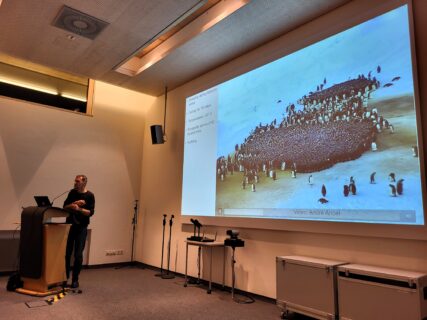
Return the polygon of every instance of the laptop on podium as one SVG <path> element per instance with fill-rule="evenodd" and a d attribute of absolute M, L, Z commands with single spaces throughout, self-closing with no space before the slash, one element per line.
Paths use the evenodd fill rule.
<path fill-rule="evenodd" d="M 34 198 L 36 202 L 38 207 L 51 207 L 52 205 L 48 197 L 49 196 L 34 196 Z"/>

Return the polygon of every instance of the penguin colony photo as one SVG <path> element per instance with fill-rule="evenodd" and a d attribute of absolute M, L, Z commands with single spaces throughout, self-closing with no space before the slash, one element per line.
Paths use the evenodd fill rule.
<path fill-rule="evenodd" d="M 396 133 L 392 124 L 384 117 L 388 114 L 380 115 L 383 110 L 382 104 L 378 104 L 375 100 L 368 103 L 370 96 L 378 87 L 393 88 L 399 84 L 400 76 L 391 77 L 387 80 L 381 79 L 382 84 L 378 81 L 371 82 L 371 74 L 375 69 L 369 72 L 367 80 L 362 73 L 361 83 L 367 82 L 369 87 L 363 87 L 359 93 L 348 93 L 348 83 L 352 86 L 357 83 L 355 79 L 348 78 L 349 82 L 344 81 L 346 88 L 342 91 L 341 84 L 329 86 L 334 90 L 318 85 L 317 92 L 311 92 L 297 102 L 305 107 L 300 116 L 294 108 L 296 107 L 290 103 L 286 110 L 286 114 L 282 113 L 283 119 L 280 126 L 276 125 L 276 120 L 264 126 L 261 122 L 255 128 L 251 128 L 250 134 L 240 146 L 236 144 L 234 153 L 235 169 L 240 168 L 240 172 L 253 171 L 239 163 L 248 160 L 251 169 L 253 163 L 257 163 L 256 172 L 260 171 L 258 166 L 262 163 L 262 170 L 269 179 L 264 179 L 264 175 L 259 179 L 263 182 L 279 179 L 272 187 L 268 184 L 268 188 L 281 188 L 287 183 L 292 184 L 291 188 L 287 189 L 283 196 L 279 194 L 278 206 L 286 203 L 293 196 L 292 191 L 297 190 L 295 194 L 296 201 L 306 202 L 307 195 L 313 195 L 310 200 L 316 202 L 315 198 L 319 197 L 317 201 L 322 205 L 330 202 L 337 206 L 343 203 L 342 199 L 339 193 L 343 192 L 344 197 L 359 195 L 355 198 L 349 198 L 343 207 L 369 207 L 371 204 L 365 205 L 365 198 L 370 198 L 366 202 L 372 202 L 372 207 L 379 203 L 383 206 L 384 198 L 403 196 L 403 183 L 406 183 L 406 194 L 408 202 L 413 199 L 408 196 L 414 193 L 412 188 L 413 176 L 413 161 L 409 162 L 407 157 L 418 157 L 418 148 L 413 140 L 404 140 L 408 149 L 400 159 L 393 159 L 396 153 L 387 154 L 388 158 L 386 162 L 377 152 L 387 151 L 388 147 L 394 146 L 393 140 L 401 137 L 386 136 L 384 132 L 400 134 L 399 123 L 396 123 Z M 337 165 L 336 168 L 323 172 L 324 170 L 329 169 L 329 164 L 337 162 L 326 158 L 327 165 L 323 166 L 311 165 L 310 159 L 301 159 L 297 156 L 288 158 L 289 150 L 277 152 L 280 147 L 276 143 L 276 139 L 292 138 L 294 133 L 298 131 L 294 127 L 287 129 L 288 126 L 306 126 L 312 122 L 316 125 L 320 124 L 325 126 L 330 122 L 338 121 L 339 124 L 359 119 L 363 123 L 371 121 L 372 125 L 369 137 L 364 140 L 354 140 L 361 143 L 358 148 L 363 149 L 362 153 L 367 152 L 367 157 L 357 161 L 353 154 L 339 158 L 338 162 L 346 163 Z M 312 120 L 308 116 L 304 119 L 306 114 L 312 115 L 310 110 L 318 111 L 318 105 L 323 106 L 324 101 L 326 111 L 329 107 L 325 105 L 330 103 L 335 111 L 337 105 L 339 110 L 348 103 L 350 110 L 359 110 L 362 105 L 361 113 L 347 114 L 341 113 L 337 119 L 330 118 L 334 113 L 322 113 L 322 117 Z M 263 190 L 264 184 L 258 184 L 258 177 L 254 176 L 255 183 L 251 179 L 242 181 L 241 189 L 252 189 L 253 197 L 260 198 L 264 201 L 268 201 L 270 189 Z M 412 120 L 412 112 L 402 108 L 402 114 L 389 113 L 393 119 L 399 116 L 405 116 L 404 121 Z M 219 177 L 221 181 L 226 181 L 229 169 L 225 174 L 220 172 Z M 345 151 L 353 139 L 346 139 Z M 298 175 L 308 180 L 301 181 L 296 177 L 298 171 Z M 380 74 L 382 66 L 378 66 L 375 71 Z M 225 163 L 231 163 L 230 153 Z M 342 98 L 335 94 L 335 90 L 342 94 Z M 319 99 L 329 98 L 332 102 L 325 99 L 320 103 Z M 362 126 L 354 128 L 359 132 Z M 270 154 L 264 158 L 264 151 Z M 355 177 L 359 180 L 356 188 Z M 278 99 L 278 104 L 286 101 Z M 235 201 L 245 201 L 244 197 Z M 313 175 L 318 181 L 314 184 Z M 321 196 L 317 193 L 320 186 Z M 353 107 L 349 103 L 354 99 Z M 400 175 L 404 176 L 407 180 L 401 179 Z M 368 165 L 372 168 L 365 171 Z M 336 201 L 335 195 L 341 199 Z M 385 95 L 392 98 L 393 94 Z M 301 154 L 305 153 L 295 152 L 296 155 Z M 348 174 L 354 174 L 349 179 Z M 239 181 L 236 180 L 237 190 Z M 317 142 L 317 135 L 313 141 Z M 397 168 L 404 168 L 402 172 Z M 260 189 L 256 190 L 256 183 Z M 351 132 L 354 138 L 356 133 Z M 404 105 L 399 99 L 398 103 Z M 293 146 L 297 145 L 301 149 L 297 144 L 293 142 Z M 310 149 L 310 157 L 313 150 Z M 394 170 L 397 174 L 389 171 Z M 379 114 L 377 108 L 381 109 Z M 389 203 L 395 200 L 390 199 Z M 369 185 L 367 179 L 369 175 Z M 390 209 L 394 207 L 392 203 Z M 387 184 L 389 188 L 387 193 Z M 311 143 L 307 145 L 311 147 Z M 328 184 L 328 191 L 326 185 Z"/>

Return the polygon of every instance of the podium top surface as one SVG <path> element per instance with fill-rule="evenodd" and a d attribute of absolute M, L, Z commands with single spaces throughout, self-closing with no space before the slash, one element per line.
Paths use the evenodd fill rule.
<path fill-rule="evenodd" d="M 196 241 L 190 240 L 186 240 L 186 243 L 189 245 L 201 246 L 206 247 L 219 247 L 224 246 L 224 242 L 217 241 L 211 242 Z"/>
<path fill-rule="evenodd" d="M 304 256 L 279 256 L 275 258 L 278 261 L 284 261 L 289 263 L 308 266 L 320 268 L 327 268 L 342 265 L 348 263 L 342 261 L 332 260 L 319 258 Z"/>
<path fill-rule="evenodd" d="M 68 212 L 61 208 L 54 207 L 50 207 L 49 210 L 48 210 L 45 212 L 43 222 L 46 223 L 50 223 L 54 222 L 51 220 L 54 218 L 66 218 L 69 216 L 69 212 Z"/>
<path fill-rule="evenodd" d="M 61 208 L 57 207 L 41 207 L 32 206 L 24 208 L 22 214 L 43 214 L 43 223 L 50 223 L 53 217 L 54 218 L 65 218 L 69 216 L 69 212 Z"/>
<path fill-rule="evenodd" d="M 338 267 L 339 271 L 352 273 L 354 274 L 372 276 L 377 276 L 383 278 L 391 279 L 396 280 L 403 280 L 405 281 L 427 277 L 427 274 L 419 272 L 413 271 L 380 267 L 376 266 L 356 264 L 349 264 Z"/>

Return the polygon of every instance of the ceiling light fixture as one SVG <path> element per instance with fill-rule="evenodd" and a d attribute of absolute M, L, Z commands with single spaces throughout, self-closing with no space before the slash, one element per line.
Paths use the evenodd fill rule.
<path fill-rule="evenodd" d="M 36 86 L 35 86 L 31 84 L 24 83 L 9 79 L 8 78 L 0 77 L 0 82 L 28 89 L 37 91 L 42 92 L 53 95 L 58 95 L 58 92 L 54 90 L 49 89 Z"/>
<path fill-rule="evenodd" d="M 204 13 L 181 29 L 154 49 L 149 52 L 142 57 L 138 57 L 138 53 L 134 54 L 122 64 L 115 68 L 115 71 L 129 76 L 136 76 L 156 63 L 163 59 L 180 46 L 209 29 L 224 19 L 250 2 L 250 0 L 222 0 L 210 8 Z M 152 39 L 150 43 L 154 41 L 156 39 Z"/>
<path fill-rule="evenodd" d="M 62 97 L 70 99 L 79 101 L 83 102 L 87 102 L 87 99 L 83 97 L 80 97 L 68 94 L 61 93 L 60 96 L 62 96 Z"/>

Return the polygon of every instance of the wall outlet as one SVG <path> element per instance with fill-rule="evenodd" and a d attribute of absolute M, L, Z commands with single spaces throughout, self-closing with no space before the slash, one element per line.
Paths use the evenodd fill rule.
<path fill-rule="evenodd" d="M 115 250 L 106 250 L 105 252 L 106 256 L 111 256 L 122 255 L 124 254 L 124 250 L 122 249 L 117 249 Z"/>

